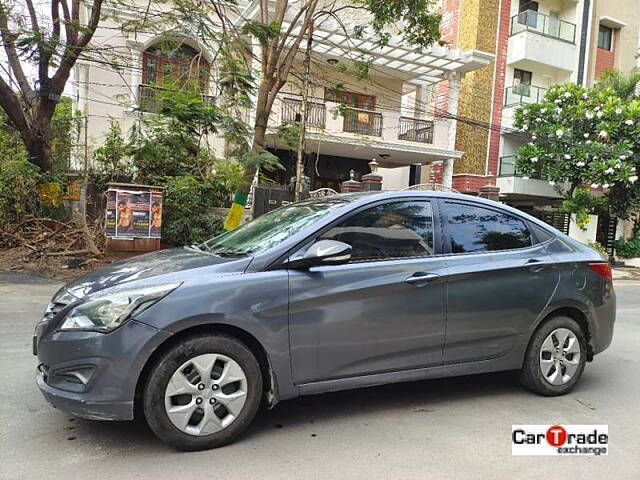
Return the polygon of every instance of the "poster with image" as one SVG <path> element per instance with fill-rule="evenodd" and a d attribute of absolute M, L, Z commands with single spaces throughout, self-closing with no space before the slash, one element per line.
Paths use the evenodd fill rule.
<path fill-rule="evenodd" d="M 144 238 L 160 238 L 162 221 L 162 192 L 132 191 L 128 190 L 110 189 L 107 193 L 107 202 L 105 232 L 107 237 L 123 239 Z"/>
<path fill-rule="evenodd" d="M 161 238 L 162 216 L 162 206 L 163 196 L 162 192 L 150 192 L 150 199 L 151 221 L 149 231 L 149 237 L 154 238 Z"/>
<path fill-rule="evenodd" d="M 117 212 L 116 208 L 117 198 L 117 191 L 112 189 L 111 189 L 106 192 L 107 201 L 106 202 L 105 227 L 105 235 L 108 237 L 116 237 L 116 220 Z"/>

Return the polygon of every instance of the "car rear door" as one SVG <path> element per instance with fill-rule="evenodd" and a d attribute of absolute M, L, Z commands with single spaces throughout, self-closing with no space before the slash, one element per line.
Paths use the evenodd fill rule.
<path fill-rule="evenodd" d="M 385 201 L 365 207 L 334 224 L 318 235 L 316 239 L 332 239 L 349 243 L 353 248 L 352 261 L 348 264 L 289 271 L 289 316 L 292 368 L 294 383 L 299 384 L 378 373 L 404 370 L 441 364 L 444 335 L 446 296 L 446 266 L 443 257 L 438 255 L 440 240 L 435 204 L 427 200 Z"/>
<path fill-rule="evenodd" d="M 543 244 L 536 244 L 536 238 L 530 231 L 526 221 L 499 208 L 471 202 L 449 201 L 442 200 L 441 205 L 442 218 L 445 235 L 445 247 L 450 251 L 447 256 L 448 276 L 448 291 L 446 337 L 443 363 L 448 364 L 495 358 L 505 355 L 516 346 L 528 341 L 528 331 L 549 301 L 559 281 L 559 273 Z"/>

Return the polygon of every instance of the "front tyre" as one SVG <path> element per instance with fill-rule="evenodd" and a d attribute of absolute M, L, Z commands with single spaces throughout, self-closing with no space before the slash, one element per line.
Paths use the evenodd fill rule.
<path fill-rule="evenodd" d="M 520 380 L 523 385 L 530 390 L 545 396 L 556 396 L 563 395 L 571 391 L 582 375 L 585 366 L 587 353 L 587 345 L 584 333 L 576 321 L 569 317 L 559 316 L 550 319 L 541 325 L 532 337 L 520 375 Z"/>
<path fill-rule="evenodd" d="M 199 450 L 219 447 L 229 443 L 249 426 L 259 408 L 263 387 L 261 371 L 256 358 L 242 342 L 230 336 L 209 334 L 190 338 L 171 348 L 160 357 L 150 372 L 143 393 L 143 408 L 146 419 L 153 432 L 162 440 L 180 450 Z"/>

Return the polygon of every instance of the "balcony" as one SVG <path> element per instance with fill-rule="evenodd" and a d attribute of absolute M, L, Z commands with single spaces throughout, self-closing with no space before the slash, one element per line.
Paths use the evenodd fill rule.
<path fill-rule="evenodd" d="M 536 64 L 560 70 L 565 73 L 572 72 L 576 69 L 577 56 L 576 35 L 576 25 L 558 18 L 545 15 L 532 11 L 526 11 L 512 17 L 509 42 L 508 46 L 507 63 L 517 68 L 532 70 L 536 68 Z"/>
<path fill-rule="evenodd" d="M 518 171 L 518 170 L 515 164 L 516 156 L 512 155 L 513 156 L 506 156 L 500 157 L 499 172 L 499 177 L 522 177 L 522 173 Z M 543 175 L 535 174 L 530 177 L 534 179 L 544 180 L 546 179 Z"/>
<path fill-rule="evenodd" d="M 557 189 L 553 186 L 541 175 L 534 175 L 530 178 L 523 178 L 522 173 L 518 171 L 515 165 L 515 156 L 505 156 L 500 158 L 499 174 L 495 184 L 500 188 L 500 193 L 512 198 L 513 199 L 525 199 L 546 198 L 559 199 L 561 196 Z"/>
<path fill-rule="evenodd" d="M 448 122 L 444 121 L 440 122 L 400 115 L 400 104 L 397 109 L 386 108 L 372 110 L 349 107 L 342 103 L 311 96 L 308 104 L 306 137 L 308 150 L 330 156 L 360 159 L 384 158 L 385 165 L 409 165 L 417 163 L 427 164 L 431 162 L 448 158 L 461 158 L 462 152 L 448 149 Z M 282 92 L 274 103 L 268 126 L 268 146 L 274 148 L 289 148 L 279 132 L 278 127 L 285 123 L 297 123 L 301 121 L 301 96 L 290 92 Z"/>
<path fill-rule="evenodd" d="M 434 126 L 433 122 L 419 119 L 404 117 L 400 117 L 399 122 L 399 126 L 398 139 L 401 140 L 411 141 L 423 143 L 433 143 L 433 132 Z"/>
<path fill-rule="evenodd" d="M 572 23 L 562 20 L 556 17 L 552 17 L 530 10 L 528 10 L 512 17 L 510 35 L 514 35 L 525 31 L 532 32 L 569 43 L 575 44 L 576 36 L 576 25 Z"/>
<path fill-rule="evenodd" d="M 346 108 L 343 113 L 343 132 L 380 137 L 382 136 L 382 128 L 383 120 L 382 113 L 368 110 L 352 108 Z"/>
<path fill-rule="evenodd" d="M 284 123 L 299 123 L 302 119 L 301 109 L 303 100 L 295 98 L 283 98 L 281 105 L 281 121 Z M 326 111 L 324 103 L 309 101 L 307 104 L 307 118 L 306 125 L 309 127 L 324 129 L 325 125 Z"/>
<path fill-rule="evenodd" d="M 162 99 L 169 95 L 170 95 L 171 90 L 160 86 L 148 84 L 139 84 L 138 89 L 138 106 L 139 110 L 149 113 L 160 113 L 162 105 Z M 214 101 L 214 96 L 202 95 L 203 100 L 205 104 L 212 105 Z"/>
<path fill-rule="evenodd" d="M 536 103 L 538 103 L 542 101 L 547 89 L 531 85 L 519 84 L 521 85 L 514 85 L 505 89 L 505 108 L 514 107 Z"/>

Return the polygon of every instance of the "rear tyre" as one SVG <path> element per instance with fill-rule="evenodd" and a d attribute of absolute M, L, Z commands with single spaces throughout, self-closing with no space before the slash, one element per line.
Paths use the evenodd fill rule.
<path fill-rule="evenodd" d="M 228 444 L 248 428 L 259 408 L 263 387 L 262 376 L 258 362 L 250 350 L 241 341 L 229 336 L 212 334 L 189 338 L 165 352 L 158 360 L 148 376 L 143 392 L 143 406 L 145 417 L 151 429 L 162 440 L 180 450 L 200 450 L 214 448 Z"/>
<path fill-rule="evenodd" d="M 519 378 L 521 382 L 527 389 L 545 396 L 556 396 L 563 395 L 571 391 L 579 380 L 585 367 L 587 352 L 587 345 L 585 335 L 578 323 L 570 317 L 558 316 L 550 319 L 543 323 L 536 331 L 531 339 Z"/>

